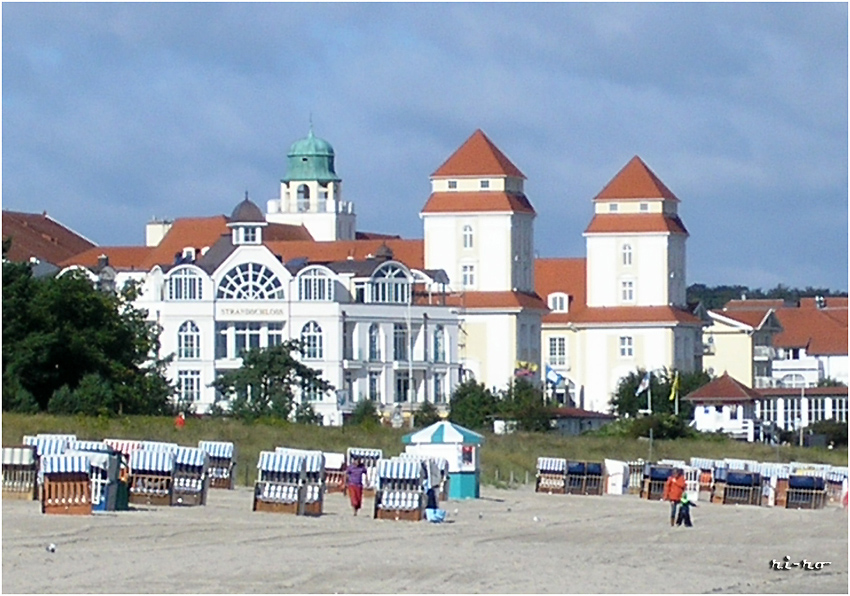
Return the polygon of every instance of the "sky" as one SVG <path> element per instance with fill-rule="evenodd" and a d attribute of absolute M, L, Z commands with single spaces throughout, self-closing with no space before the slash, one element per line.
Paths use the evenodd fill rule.
<path fill-rule="evenodd" d="M 525 192 L 536 210 L 535 249 L 540 257 L 585 257 L 584 231 L 592 216 L 592 199 L 635 154 L 680 198 L 679 213 L 690 233 L 687 245 L 687 283 L 737 284 L 766 289 L 778 285 L 848 290 L 848 7 L 846 3 L 507 4 L 281 3 L 2 3 L 2 209 L 47 213 L 100 245 L 141 245 L 149 219 L 229 214 L 246 192 L 261 207 L 278 195 L 289 146 L 312 130 L 333 145 L 344 198 L 355 203 L 358 230 L 422 238 L 420 212 L 430 193 L 429 176 L 477 129 L 481 128 L 526 176 Z"/>

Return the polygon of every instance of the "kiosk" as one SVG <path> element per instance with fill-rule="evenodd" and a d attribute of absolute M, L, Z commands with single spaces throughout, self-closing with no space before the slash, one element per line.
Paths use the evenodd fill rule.
<path fill-rule="evenodd" d="M 405 452 L 447 459 L 448 463 L 449 489 L 448 499 L 459 499 L 478 498 L 480 494 L 480 449 L 484 442 L 484 436 L 447 421 L 440 421 L 426 428 L 404 436 L 402 441 L 407 445 Z"/>

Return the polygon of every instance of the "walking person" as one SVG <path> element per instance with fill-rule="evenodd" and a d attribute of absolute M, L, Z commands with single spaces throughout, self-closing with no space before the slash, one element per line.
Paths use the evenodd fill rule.
<path fill-rule="evenodd" d="M 696 503 L 691 502 L 686 492 L 683 493 L 681 498 L 678 516 L 676 522 L 676 526 L 682 525 L 684 522 L 685 527 L 692 527 L 692 523 L 690 515 L 690 506 L 697 507 Z"/>
<path fill-rule="evenodd" d="M 353 464 L 346 469 L 346 487 L 355 517 L 362 506 L 362 499 L 364 478 L 366 477 L 367 471 L 362 459 L 358 458 L 354 460 Z"/>
<path fill-rule="evenodd" d="M 686 483 L 683 471 L 679 468 L 675 468 L 665 483 L 663 491 L 662 500 L 668 500 L 671 502 L 670 523 L 671 527 L 675 525 L 677 515 L 677 511 L 682 497 L 685 491 Z"/>

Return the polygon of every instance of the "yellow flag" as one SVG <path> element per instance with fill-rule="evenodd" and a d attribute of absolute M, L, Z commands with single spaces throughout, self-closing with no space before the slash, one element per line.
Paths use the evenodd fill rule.
<path fill-rule="evenodd" d="M 674 401 L 679 391 L 679 375 L 678 371 L 676 371 L 673 382 L 671 388 L 670 396 L 669 397 L 670 401 Z"/>

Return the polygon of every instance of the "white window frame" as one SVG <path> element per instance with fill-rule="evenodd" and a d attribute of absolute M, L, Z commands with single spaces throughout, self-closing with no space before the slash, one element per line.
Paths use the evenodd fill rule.
<path fill-rule="evenodd" d="M 267 347 L 269 347 L 282 344 L 284 340 L 284 330 L 285 324 L 282 322 L 269 322 L 267 325 Z"/>
<path fill-rule="evenodd" d="M 469 224 L 465 224 L 462 229 L 463 243 L 463 249 L 470 249 L 474 248 L 474 235 L 472 226 Z"/>
<path fill-rule="evenodd" d="M 372 275 L 370 282 L 370 302 L 375 303 L 398 304 L 406 304 L 410 301 L 412 280 L 408 272 L 397 264 L 392 263 L 380 266 Z"/>
<path fill-rule="evenodd" d="M 446 362 L 446 354 L 445 329 L 443 325 L 437 324 L 434 330 L 433 337 L 433 350 L 434 362 Z"/>
<path fill-rule="evenodd" d="M 315 321 L 310 321 L 302 327 L 300 338 L 302 345 L 302 357 L 306 360 L 323 360 L 323 336 L 321 326 Z"/>
<path fill-rule="evenodd" d="M 197 325 L 193 321 L 189 320 L 184 322 L 178 329 L 178 341 L 177 358 L 180 360 L 195 360 L 200 359 L 200 331 Z"/>
<path fill-rule="evenodd" d="M 191 403 L 199 401 L 201 396 L 201 370 L 179 370 L 177 374 L 177 392 L 181 401 Z"/>
<path fill-rule="evenodd" d="M 548 295 L 548 307 L 554 312 L 568 312 L 569 302 L 569 295 L 560 292 L 556 292 Z"/>
<path fill-rule="evenodd" d="M 487 179 L 482 179 L 484 180 L 480 180 L 480 189 L 489 189 L 490 187 L 490 181 Z"/>
<path fill-rule="evenodd" d="M 369 382 L 368 391 L 368 397 L 370 401 L 381 403 L 381 371 L 370 371 L 368 374 L 368 384 Z"/>
<path fill-rule="evenodd" d="M 475 264 L 461 264 L 461 283 L 462 287 L 467 288 L 475 286 Z"/>
<path fill-rule="evenodd" d="M 222 278 L 218 286 L 217 298 L 225 300 L 284 300 L 284 294 L 283 285 L 280 280 L 269 268 L 262 264 L 249 262 L 237 265 L 230 269 Z"/>
<path fill-rule="evenodd" d="M 393 327 L 393 361 L 407 361 L 409 356 L 408 352 L 409 346 L 408 332 L 406 324 L 395 323 Z"/>
<path fill-rule="evenodd" d="M 368 332 L 369 338 L 369 361 L 375 362 L 380 361 L 382 352 L 381 347 L 381 337 L 380 326 L 376 323 L 372 323 L 369 328 Z"/>
<path fill-rule="evenodd" d="M 561 367 L 566 365 L 566 336 L 550 336 L 548 344 L 549 344 L 548 359 L 550 366 Z"/>
<path fill-rule="evenodd" d="M 201 300 L 203 297 L 202 288 L 203 284 L 201 275 L 193 269 L 184 268 L 171 273 L 168 280 L 168 301 L 178 301 Z"/>
<path fill-rule="evenodd" d="M 621 301 L 625 303 L 635 303 L 635 284 L 634 280 L 628 279 L 626 280 L 621 280 L 620 286 L 621 294 Z"/>
<path fill-rule="evenodd" d="M 304 301 L 334 301 L 333 283 L 333 279 L 324 269 L 318 268 L 310 268 L 299 273 L 298 277 L 299 293 L 299 300 Z"/>
<path fill-rule="evenodd" d="M 632 247 L 630 243 L 625 243 L 622 247 L 622 266 L 631 266 L 633 261 L 633 251 Z"/>
<path fill-rule="evenodd" d="M 634 358 L 634 340 L 633 336 L 619 336 L 619 354 L 621 358 Z"/>

